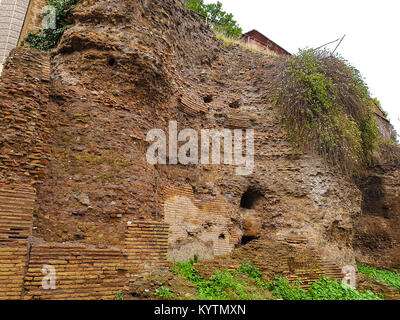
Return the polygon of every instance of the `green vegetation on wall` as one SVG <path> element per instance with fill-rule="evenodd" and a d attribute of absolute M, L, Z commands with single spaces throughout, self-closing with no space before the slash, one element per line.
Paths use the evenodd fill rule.
<path fill-rule="evenodd" d="M 167 299 L 173 299 L 173 295 L 168 288 L 162 286 L 161 288 L 157 289 L 156 288 L 155 294 L 156 296 Z"/>
<path fill-rule="evenodd" d="M 203 0 L 189 0 L 185 2 L 185 3 L 188 8 L 200 14 L 205 19 L 211 23 L 214 24 L 213 28 L 215 32 L 226 35 L 228 37 L 235 39 L 241 38 L 242 34 L 242 30 L 236 21 L 234 20 L 233 15 L 226 12 L 222 9 L 222 3 L 218 1 L 217 3 L 205 4 Z"/>
<path fill-rule="evenodd" d="M 373 278 L 379 281 L 387 284 L 392 287 L 396 288 L 400 291 L 400 273 L 398 272 L 393 272 L 386 270 L 379 270 L 374 267 L 360 264 L 357 265 L 357 266 L 360 273 L 361 273 L 371 278 Z"/>
<path fill-rule="evenodd" d="M 115 296 L 114 300 L 124 300 L 124 297 L 121 291 L 118 291 Z"/>
<path fill-rule="evenodd" d="M 358 70 L 341 57 L 322 50 L 300 50 L 298 54 L 287 58 L 283 57 L 276 63 L 274 84 L 274 103 L 279 109 L 288 132 L 288 137 L 294 147 L 306 148 L 324 157 L 330 162 L 341 167 L 347 171 L 356 171 L 371 163 L 373 151 L 377 150 L 378 136 L 376 119 L 373 110 L 374 102 L 370 96 L 368 88 Z"/>
<path fill-rule="evenodd" d="M 76 4 L 78 0 L 46 0 L 47 6 L 52 6 L 55 10 L 55 28 L 41 29 L 35 33 L 29 33 L 23 41 L 22 45 L 28 44 L 29 47 L 43 51 L 48 51 L 56 46 L 58 43 L 65 30 L 70 27 L 67 23 L 67 20 L 71 12 L 74 8 L 74 4 Z M 48 14 L 45 11 L 44 14 Z"/>

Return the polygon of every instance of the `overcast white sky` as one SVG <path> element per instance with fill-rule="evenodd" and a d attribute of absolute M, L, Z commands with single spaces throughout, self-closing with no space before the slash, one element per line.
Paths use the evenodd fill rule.
<path fill-rule="evenodd" d="M 365 78 L 372 94 L 380 100 L 385 111 L 389 113 L 390 120 L 395 126 L 398 133 L 400 133 L 400 103 L 398 93 L 400 96 L 400 83 L 398 79 L 400 74 L 400 0 L 337 0 L 333 1 L 319 0 L 277 0 L 273 1 L 261 0 L 220 0 L 223 4 L 225 11 L 232 13 L 245 32 L 256 29 L 291 53 L 297 52 L 299 48 L 309 47 L 314 48 L 334 40 L 346 34 L 346 37 L 337 51 L 359 70 Z M 218 0 L 205 0 L 206 3 L 214 3 Z M 336 44 L 328 47 L 334 49 Z"/>

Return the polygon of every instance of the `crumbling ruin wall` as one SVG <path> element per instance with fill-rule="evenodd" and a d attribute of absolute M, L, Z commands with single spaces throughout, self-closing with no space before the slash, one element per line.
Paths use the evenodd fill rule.
<path fill-rule="evenodd" d="M 3 74 L 0 84 L 0 129 L 1 133 L 0 140 L 0 180 L 10 183 L 23 183 L 35 185 L 43 181 L 45 169 L 48 163 L 50 150 L 49 145 L 49 137 L 52 130 L 54 118 L 54 107 L 50 104 L 49 95 L 50 59 L 48 54 L 33 50 L 25 49 L 15 49 L 11 54 L 4 67 Z"/>
<path fill-rule="evenodd" d="M 400 152 L 397 146 L 386 146 L 382 151 L 382 156 L 379 162 L 370 171 L 366 178 L 362 179 L 360 183 L 360 188 L 363 192 L 362 213 L 355 222 L 355 231 L 354 246 L 357 259 L 361 262 L 377 266 L 377 267 L 400 269 L 400 204 L 399 200 L 400 192 Z"/>
<path fill-rule="evenodd" d="M 34 139 L 13 140 L 14 153 L 24 153 L 20 159 L 3 147 L 1 155 L 10 156 L 21 179 L 36 186 L 38 201 L 35 209 L 34 236 L 49 242 L 78 242 L 96 246 L 123 246 L 126 223 L 140 216 L 159 221 L 165 218 L 172 223 L 171 228 L 189 229 L 200 221 L 199 216 L 215 216 L 224 210 L 224 217 L 217 224 L 216 230 L 230 230 L 223 240 L 222 233 L 212 235 L 213 247 L 203 258 L 224 253 L 240 244 L 246 228 L 254 229 L 252 237 L 275 238 L 292 234 L 307 237 L 314 248 L 320 248 L 324 256 L 340 264 L 355 263 L 351 245 L 353 230 L 352 217 L 359 215 L 361 194 L 351 180 L 320 160 L 293 150 L 274 109 L 268 103 L 268 94 L 265 89 L 272 80 L 269 71 L 275 60 L 236 48 L 225 49 L 204 24 L 177 1 L 114 1 L 80 2 L 74 11 L 74 26 L 67 30 L 51 60 L 51 82 L 38 85 L 31 80 L 5 76 L 5 80 L 26 83 L 40 92 L 37 100 L 23 100 L 22 92 L 17 94 L 23 105 L 37 103 L 36 109 L 46 111 L 35 124 Z M 147 132 L 156 128 L 167 131 L 171 120 L 177 120 L 178 129 L 191 128 L 199 132 L 203 129 L 255 129 L 255 168 L 250 176 L 237 176 L 234 166 L 218 165 L 150 165 L 145 158 L 149 144 L 146 140 Z M 178 219 L 170 220 L 163 193 L 164 188 L 180 188 L 189 184 L 201 209 L 187 217 L 188 226 Z M 23 171 L 35 145 L 45 148 L 34 164 L 40 166 L 40 174 L 32 171 L 28 177 Z M 258 199 L 252 208 L 241 208 L 242 195 L 255 192 Z M 172 198 L 176 206 L 188 201 L 177 192 Z M 3 169 L 2 174 L 8 179 L 17 174 Z M 197 36 L 193 37 L 193 29 L 198 30 Z M 5 122 L 9 129 L 12 122 Z"/>
<path fill-rule="evenodd" d="M 296 241 L 316 256 L 321 270 L 336 276 L 343 266 L 355 263 L 354 246 L 355 220 L 361 213 L 362 193 L 353 180 L 315 156 L 293 150 L 277 112 L 269 103 L 269 87 L 274 80 L 270 73 L 275 57 L 266 57 L 234 46 L 228 48 L 215 38 L 211 30 L 177 0 L 157 0 L 105 1 L 80 1 L 73 13 L 74 25 L 65 32 L 58 47 L 49 55 L 25 49 L 15 50 L 7 63 L 0 90 L 1 96 L 0 125 L 6 134 L 0 138 L 0 176 L 5 185 L 24 183 L 35 187 L 36 204 L 33 210 L 32 253 L 33 261 L 29 260 L 25 283 L 26 298 L 60 298 L 77 294 L 88 299 L 90 289 L 98 288 L 97 297 L 111 297 L 119 286 L 152 269 L 166 267 L 166 258 L 187 260 L 196 254 L 202 259 L 224 256 L 240 246 L 252 248 L 252 243 L 282 242 L 285 247 Z M 150 144 L 145 138 L 151 129 L 161 129 L 168 135 L 170 121 L 176 121 L 179 129 L 190 128 L 198 132 L 204 129 L 254 129 L 255 165 L 250 175 L 238 175 L 235 166 L 220 164 L 176 165 L 150 164 L 145 157 Z M 51 259 L 53 252 L 60 256 L 53 261 L 62 274 L 58 291 L 46 292 L 40 286 L 39 265 Z M 265 251 L 272 261 L 279 258 L 290 272 L 290 257 L 284 249 L 275 256 L 273 252 Z M 89 264 L 92 272 L 83 275 L 89 281 L 86 287 L 82 278 L 77 277 L 78 269 Z M 109 280 L 117 275 L 118 282 Z"/>
<path fill-rule="evenodd" d="M 83 244 L 48 243 L 32 237 L 33 208 L 36 200 L 34 189 L 25 185 L 0 185 L 0 299 L 113 299 L 119 290 L 127 290 L 130 282 L 135 280 L 138 276 L 167 267 L 168 226 L 164 224 L 146 220 L 130 221 L 126 228 L 125 243 L 122 248 L 97 248 Z"/>
<path fill-rule="evenodd" d="M 166 188 L 164 192 L 164 221 L 171 226 L 170 231 L 168 257 L 170 261 L 187 261 L 191 259 L 196 255 L 203 259 L 211 259 L 217 256 L 232 252 L 235 246 L 240 242 L 243 233 L 239 225 L 231 220 L 232 212 L 238 211 L 233 206 L 229 205 L 224 197 L 220 197 L 207 201 L 195 201 L 193 191 L 190 186 Z"/>
<path fill-rule="evenodd" d="M 236 48 L 225 49 L 208 28 L 179 1 L 103 1 L 79 3 L 73 13 L 74 26 L 67 30 L 52 58 L 53 94 L 59 112 L 59 121 L 52 140 L 52 155 L 47 175 L 38 189 L 38 204 L 34 235 L 49 241 L 77 241 L 76 234 L 81 235 L 81 240 L 93 245 L 121 245 L 125 222 L 141 215 L 157 220 L 166 219 L 177 232 L 170 241 L 172 249 L 180 239 L 182 245 L 187 241 L 182 230 L 191 230 L 194 225 L 215 216 L 223 207 L 224 215 L 214 230 L 253 228 L 253 237 L 275 238 L 293 234 L 308 238 L 312 246 L 319 249 L 324 257 L 340 264 L 355 263 L 352 247 L 353 218 L 360 213 L 361 193 L 350 179 L 315 157 L 293 151 L 275 110 L 269 105 L 267 89 L 272 80 L 269 71 L 275 60 Z M 146 141 L 146 134 L 153 129 L 162 129 L 168 136 L 169 122 L 176 120 L 179 129 L 191 128 L 198 132 L 204 129 L 255 129 L 255 168 L 250 176 L 238 176 L 233 165 L 152 165 L 147 162 L 146 153 L 150 143 Z M 219 238 L 222 233 L 214 232 L 207 245 L 201 245 L 205 258 L 230 250 L 241 243 L 241 233 L 246 236 L 243 229 Z M 254 208 L 240 208 L 241 198 L 247 192 L 259 194 Z M 193 199 L 180 194 L 179 189 L 189 185 L 193 191 L 196 204 L 188 212 L 183 212 Z M 165 202 L 163 191 L 167 188 L 175 188 L 176 192 Z M 185 258 L 197 250 L 185 249 Z M 185 221 L 179 218 L 185 214 Z"/>
<path fill-rule="evenodd" d="M 33 218 L 32 214 L 35 201 L 35 197 L 34 190 L 28 186 L 20 185 L 2 185 L 0 188 L 0 299 L 20 299 L 23 291 L 23 284 L 29 250 L 28 238 L 31 232 Z"/>
<path fill-rule="evenodd" d="M 167 266 L 168 227 L 165 223 L 147 219 L 125 221 L 119 225 L 121 230 L 119 246 L 115 247 L 100 245 L 96 247 L 81 243 L 79 237 L 73 243 L 67 244 L 61 241 L 51 243 L 32 235 L 34 215 L 38 203 L 37 194 L 44 177 L 51 158 L 51 142 L 58 123 L 59 115 L 51 97 L 55 91 L 50 82 L 50 55 L 29 49 L 19 48 L 13 50 L 6 63 L 0 88 L 1 97 L 0 122 L 2 135 L 0 142 L 1 153 L 0 164 L 0 299 L 64 299 L 68 298 L 101 299 L 112 299 L 119 290 L 126 289 L 133 277 Z M 45 266 L 53 267 L 55 271 L 55 289 L 43 288 L 43 280 L 47 274 L 42 271 Z M 96 232 L 100 235 L 108 230 L 99 228 Z"/>

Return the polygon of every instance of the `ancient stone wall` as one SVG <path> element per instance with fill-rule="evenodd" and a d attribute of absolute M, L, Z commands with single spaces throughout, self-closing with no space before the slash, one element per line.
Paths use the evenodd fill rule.
<path fill-rule="evenodd" d="M 33 50 L 19 48 L 12 52 L 4 67 L 3 74 L 0 84 L 0 129 L 2 133 L 0 137 L 0 179 L 12 183 L 19 183 L 36 184 L 43 178 L 50 151 L 48 143 L 54 118 L 54 109 L 50 103 L 49 94 L 50 60 L 48 54 Z"/>
<path fill-rule="evenodd" d="M 231 252 L 240 241 L 243 233 L 239 227 L 232 222 L 231 217 L 236 208 L 228 204 L 223 197 L 204 201 L 195 200 L 192 188 L 186 184 L 180 187 L 169 187 L 164 189 L 164 221 L 171 226 L 171 235 L 169 239 L 168 259 L 172 261 L 187 261 L 196 255 L 203 259 L 211 259 L 217 256 Z"/>
<path fill-rule="evenodd" d="M 23 185 L 6 186 L 2 185 L 0 188 L 0 299 L 20 299 L 23 291 L 23 284 L 29 250 L 28 245 L 28 238 L 31 232 L 33 216 L 32 215 L 35 198 L 35 194 L 33 189 Z"/>
<path fill-rule="evenodd" d="M 32 238 L 31 233 L 33 217 L 33 209 L 36 198 L 34 190 L 28 186 L 20 185 L 14 186 L 0 185 L 0 299 L 113 299 L 118 291 L 127 289 L 130 281 L 149 272 L 167 267 L 168 229 L 166 224 L 153 221 L 129 221 L 126 230 L 125 246 L 121 248 L 98 248 L 81 244 L 63 244 L 47 243 L 38 239 Z M 54 287 L 45 277 L 49 275 L 50 267 L 54 272 Z"/>
<path fill-rule="evenodd" d="M 277 112 L 270 104 L 267 88 L 271 85 L 271 71 L 275 60 L 234 47 L 225 49 L 205 24 L 177 1 L 133 1 L 114 1 L 79 2 L 73 13 L 74 25 L 66 31 L 52 57 L 52 95 L 58 110 L 58 120 L 51 143 L 51 159 L 45 176 L 38 188 L 38 204 L 34 235 L 53 242 L 76 241 L 77 235 L 88 245 L 123 246 L 125 223 L 140 216 L 159 221 L 164 217 L 170 224 L 172 237 L 169 255 L 186 258 L 202 250 L 205 258 L 231 251 L 245 237 L 267 236 L 273 239 L 294 234 L 307 238 L 312 246 L 341 265 L 355 262 L 352 248 L 353 218 L 360 213 L 361 194 L 354 183 L 340 171 L 327 165 L 323 160 L 292 149 Z M 151 129 L 162 129 L 168 137 L 169 122 L 176 120 L 179 131 L 190 127 L 200 135 L 201 130 L 254 129 L 255 164 L 253 172 L 247 176 L 236 175 L 236 166 L 222 164 L 168 165 L 151 165 L 145 157 L 150 144 L 145 137 Z M 241 200 L 246 193 L 257 201 L 241 209 Z M 173 187 L 176 192 L 165 199 L 163 190 Z M 210 234 L 204 230 L 209 220 L 214 220 Z M 192 189 L 193 197 L 179 191 Z M 195 37 L 192 30 L 198 30 Z"/>
<path fill-rule="evenodd" d="M 126 288 L 126 284 L 128 280 L 127 275 L 126 257 L 122 254 L 121 250 L 115 249 L 102 249 L 90 248 L 80 245 L 37 245 L 33 244 L 30 252 L 28 268 L 27 272 L 24 278 L 24 299 L 113 299 L 118 291 Z M 41 271 L 46 266 L 54 267 L 55 285 L 54 290 L 50 287 L 43 287 L 42 282 L 49 273 Z"/>
<path fill-rule="evenodd" d="M 223 46 L 208 27 L 177 0 L 99 1 L 79 1 L 73 13 L 74 25 L 65 32 L 57 48 L 50 55 L 22 48 L 13 51 L 5 66 L 0 87 L 0 156 L 0 181 L 6 186 L 15 184 L 35 187 L 36 204 L 33 208 L 33 229 L 29 242 L 31 251 L 21 251 L 21 259 L 28 257 L 25 288 L 21 293 L 27 298 L 62 298 L 73 293 L 90 299 L 89 291 L 98 288 L 97 297 L 111 297 L 119 286 L 152 269 L 165 268 L 167 259 L 188 260 L 196 254 L 203 259 L 226 256 L 245 244 L 274 261 L 274 255 L 262 247 L 267 241 L 282 242 L 284 246 L 299 242 L 298 249 L 311 251 L 318 258 L 319 270 L 334 273 L 345 265 L 355 263 L 354 246 L 355 220 L 361 213 L 362 193 L 353 180 L 318 157 L 293 149 L 277 111 L 271 106 L 269 92 L 275 60 L 240 48 Z M 177 121 L 178 130 L 190 128 L 199 133 L 204 129 L 254 129 L 254 170 L 248 175 L 237 175 L 235 166 L 223 164 L 150 164 L 145 157 L 150 144 L 145 137 L 151 129 L 162 129 L 168 137 L 169 121 Z M 46 292 L 40 285 L 40 265 L 52 261 L 60 272 L 57 292 Z M 19 258 L 5 268 L 22 268 Z M 83 265 L 91 271 L 78 278 Z M 390 193 L 394 204 L 397 192 L 395 187 Z M 395 183 L 397 173 L 386 182 Z M 252 241 L 261 241 L 255 249 L 251 245 Z M 277 253 L 284 260 L 288 255 Z"/>
<path fill-rule="evenodd" d="M 362 213 L 355 221 L 355 231 L 354 246 L 357 258 L 361 262 L 383 268 L 400 268 L 400 204 L 399 200 L 400 192 L 400 152 L 396 146 L 386 146 L 382 151 L 382 156 L 379 162 L 371 169 L 369 173 L 360 183 L 360 188 L 363 192 Z"/>
<path fill-rule="evenodd" d="M 133 277 L 146 273 L 149 269 L 165 267 L 168 242 L 168 227 L 163 223 L 149 220 L 127 221 L 121 224 L 122 241 L 120 247 L 97 247 L 79 243 L 49 243 L 42 239 L 32 236 L 32 228 L 37 202 L 36 190 L 32 186 L 38 187 L 46 174 L 46 169 L 51 152 L 49 145 L 57 120 L 56 109 L 50 99 L 52 88 L 50 81 L 50 58 L 48 54 L 29 49 L 19 48 L 13 51 L 5 66 L 0 87 L 0 126 L 2 134 L 0 138 L 0 175 L 1 179 L 0 192 L 0 299 L 112 299 L 119 290 L 125 289 Z M 55 269 L 55 289 L 45 289 L 41 284 L 46 274 L 41 271 L 45 265 Z M 108 232 L 99 228 L 97 233 Z"/>

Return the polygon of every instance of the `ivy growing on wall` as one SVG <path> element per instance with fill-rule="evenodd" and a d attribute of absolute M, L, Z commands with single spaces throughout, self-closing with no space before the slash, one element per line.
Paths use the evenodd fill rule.
<path fill-rule="evenodd" d="M 299 53 L 288 58 L 282 58 L 276 64 L 273 82 L 274 90 L 274 103 L 279 109 L 288 132 L 288 137 L 293 146 L 313 151 L 324 157 L 330 162 L 341 167 L 347 171 L 355 172 L 369 164 L 373 160 L 372 156 L 378 145 L 378 133 L 376 119 L 373 111 L 374 101 L 370 96 L 368 88 L 358 70 L 352 66 L 344 59 L 338 55 L 333 55 L 327 51 L 315 50 L 300 50 Z"/>
<path fill-rule="evenodd" d="M 51 28 L 41 29 L 38 32 L 34 33 L 33 32 L 29 33 L 23 41 L 21 45 L 28 45 L 29 47 L 37 49 L 43 51 L 48 51 L 56 46 L 58 43 L 65 30 L 70 27 L 68 24 L 68 18 L 71 12 L 74 8 L 74 6 L 77 2 L 77 0 L 46 0 L 46 5 L 54 7 L 55 13 L 55 28 Z M 49 12 L 43 12 L 41 18 L 43 18 Z"/>

